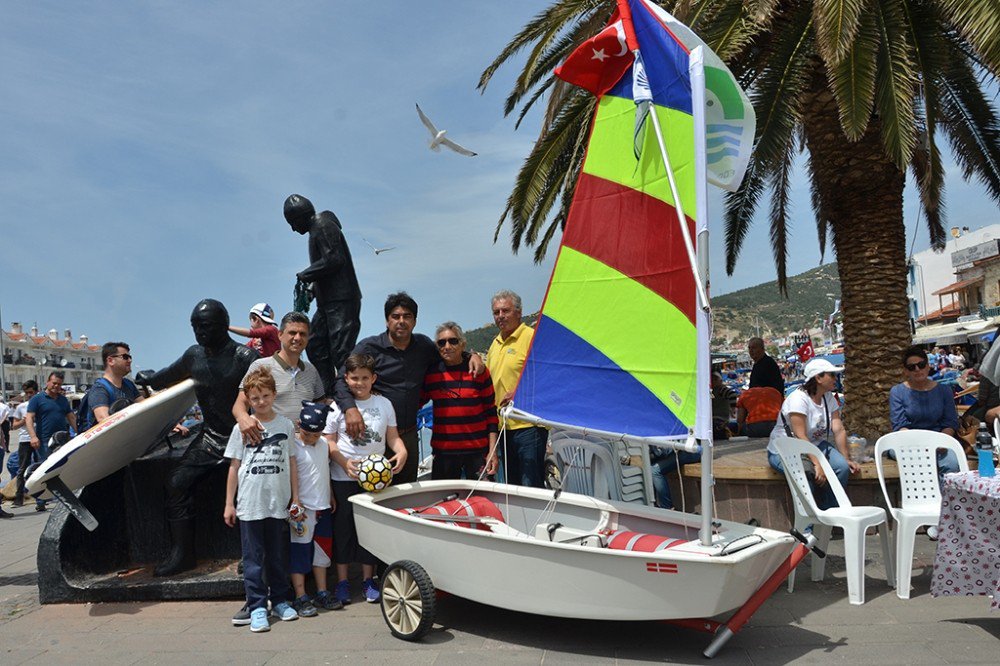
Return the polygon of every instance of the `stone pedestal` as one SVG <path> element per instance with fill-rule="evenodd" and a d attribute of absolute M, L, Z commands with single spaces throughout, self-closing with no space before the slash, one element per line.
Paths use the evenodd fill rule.
<path fill-rule="evenodd" d="M 241 556 L 238 528 L 227 528 L 222 519 L 224 505 L 227 464 L 222 464 L 196 488 L 196 550 L 198 568 L 169 578 L 157 578 L 152 575 L 153 567 L 168 554 L 170 539 L 165 514 L 165 480 L 189 442 L 190 438 L 177 442 L 173 451 L 164 446 L 108 477 L 86 487 L 79 498 L 100 522 L 98 528 L 90 533 L 57 502 L 50 503 L 52 512 L 40 539 L 38 549 L 39 593 L 41 603 L 124 601 L 176 599 L 236 598 L 244 596 L 242 576 L 237 573 L 237 564 Z"/>

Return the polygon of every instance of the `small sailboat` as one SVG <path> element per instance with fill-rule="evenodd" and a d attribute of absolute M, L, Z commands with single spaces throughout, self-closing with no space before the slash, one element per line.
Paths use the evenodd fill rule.
<path fill-rule="evenodd" d="M 777 587 L 809 549 L 787 533 L 712 519 L 709 315 L 707 292 L 707 181 L 735 189 L 741 178 L 753 132 L 752 109 L 728 70 L 693 33 L 648 0 L 621 0 L 606 29 L 575 51 L 556 74 L 590 89 L 599 98 L 588 148 L 536 332 L 512 402 L 503 416 L 548 426 L 557 438 L 637 447 L 648 464 L 648 446 L 702 452 L 701 516 L 577 494 L 471 480 L 418 482 L 351 497 L 360 543 L 390 565 L 383 578 L 383 611 L 393 635 L 413 640 L 432 624 L 435 588 L 492 606 L 558 617 L 625 620 L 671 620 L 717 633 L 705 654 L 711 657 Z M 709 155 L 706 150 L 706 93 L 709 97 L 712 131 L 734 137 L 738 145 Z M 727 623 L 704 620 L 737 610 Z"/>

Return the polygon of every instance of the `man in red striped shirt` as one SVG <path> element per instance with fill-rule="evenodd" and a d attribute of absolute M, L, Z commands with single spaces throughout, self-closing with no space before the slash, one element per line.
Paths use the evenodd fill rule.
<path fill-rule="evenodd" d="M 478 479 L 484 467 L 487 475 L 495 474 L 498 464 L 496 450 L 498 423 L 492 379 L 487 369 L 474 378 L 469 369 L 470 354 L 466 353 L 466 341 L 460 326 L 454 322 L 446 322 L 437 327 L 436 339 L 441 361 L 429 369 L 425 377 L 421 403 L 429 399 L 433 401 L 433 427 L 431 444 L 433 451 L 432 479 Z"/>

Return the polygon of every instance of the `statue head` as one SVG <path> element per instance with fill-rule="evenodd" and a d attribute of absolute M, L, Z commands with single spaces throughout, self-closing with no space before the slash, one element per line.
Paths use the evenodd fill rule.
<path fill-rule="evenodd" d="M 197 303 L 191 315 L 191 324 L 197 342 L 204 347 L 211 349 L 220 347 L 229 340 L 228 328 L 230 323 L 228 311 L 222 303 L 214 299 L 203 299 Z"/>
<path fill-rule="evenodd" d="M 312 220 L 315 215 L 315 209 L 312 203 L 306 198 L 297 194 L 292 194 L 284 201 L 284 217 L 293 230 L 301 234 L 307 233 L 311 225 Z"/>

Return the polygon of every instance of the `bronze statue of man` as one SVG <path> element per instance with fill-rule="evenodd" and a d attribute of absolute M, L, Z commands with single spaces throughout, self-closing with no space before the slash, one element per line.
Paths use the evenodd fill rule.
<path fill-rule="evenodd" d="M 319 372 L 327 396 L 334 395 L 337 369 L 341 367 L 355 345 L 360 329 L 361 294 L 351 255 L 338 218 L 330 210 L 316 213 L 312 203 L 302 195 L 292 194 L 284 202 L 284 217 L 293 230 L 300 234 L 309 234 L 309 251 L 310 265 L 296 276 L 301 283 L 311 283 L 317 306 L 310 328 L 310 337 L 306 350 L 308 356 Z"/>
<path fill-rule="evenodd" d="M 224 452 L 235 423 L 232 410 L 239 391 L 239 386 L 251 363 L 258 358 L 257 352 L 231 339 L 228 332 L 229 314 L 223 304 L 215 299 L 204 299 L 195 306 L 191 316 L 191 324 L 197 343 L 188 348 L 180 358 L 166 368 L 156 372 L 149 370 L 137 373 L 136 383 L 160 390 L 190 377 L 196 382 L 196 396 L 204 418 L 202 431 L 190 444 L 177 465 L 171 472 L 167 482 L 167 515 L 172 541 L 171 551 L 166 560 L 155 568 L 154 575 L 166 577 L 195 567 L 193 486 L 224 461 Z"/>

